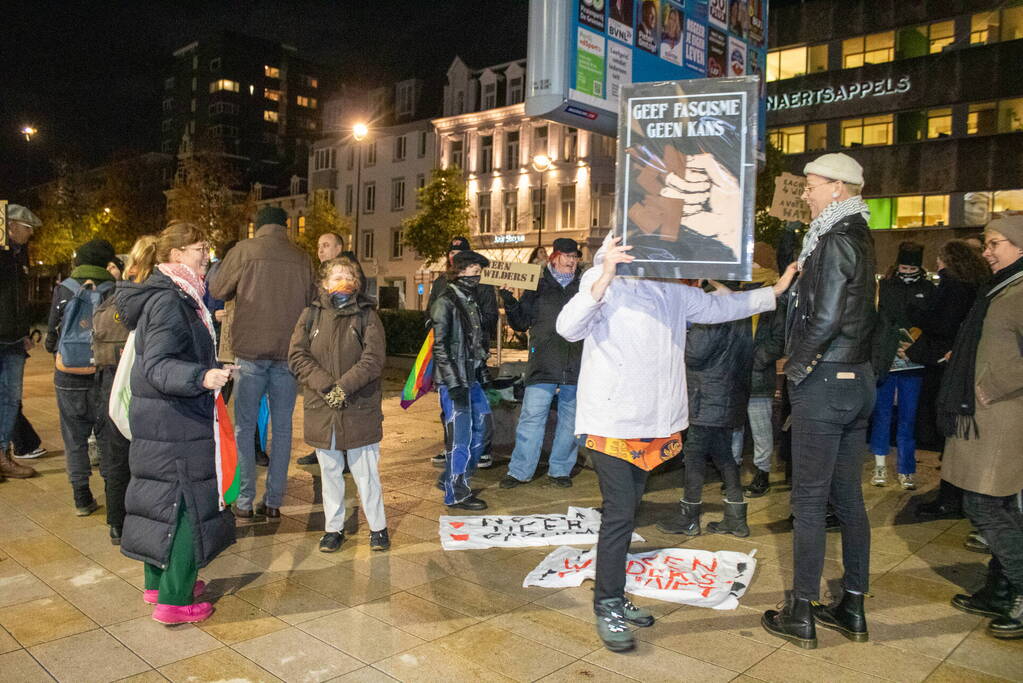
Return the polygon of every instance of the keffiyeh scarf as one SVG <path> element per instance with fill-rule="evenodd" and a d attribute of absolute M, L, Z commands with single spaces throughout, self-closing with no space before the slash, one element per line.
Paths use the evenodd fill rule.
<path fill-rule="evenodd" d="M 212 317 L 203 300 L 206 289 L 205 279 L 189 267 L 183 264 L 169 263 L 162 263 L 156 267 L 168 277 L 192 299 L 197 313 L 209 332 L 216 345 L 216 339 Z"/>
<path fill-rule="evenodd" d="M 814 250 L 821 237 L 827 233 L 840 221 L 849 216 L 859 213 L 868 221 L 870 216 L 869 208 L 860 194 L 841 202 L 833 202 L 824 208 L 820 215 L 811 221 L 809 231 L 804 240 L 801 252 L 798 259 L 799 268 L 802 270 L 804 262 Z"/>

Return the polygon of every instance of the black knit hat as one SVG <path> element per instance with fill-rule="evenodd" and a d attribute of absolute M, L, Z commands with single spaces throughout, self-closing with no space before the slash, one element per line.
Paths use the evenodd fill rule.
<path fill-rule="evenodd" d="M 94 239 L 83 244 L 76 249 L 74 259 L 75 265 L 92 265 L 104 268 L 116 258 L 116 253 L 109 241 L 102 239 Z"/>
<path fill-rule="evenodd" d="M 449 249 L 449 251 L 467 251 L 471 249 L 468 239 L 462 236 L 458 236 L 452 239 Z"/>
<path fill-rule="evenodd" d="M 897 263 L 900 265 L 922 267 L 923 259 L 924 246 L 918 243 L 909 241 L 900 242 Z"/>
<path fill-rule="evenodd" d="M 465 251 L 460 251 L 452 257 L 452 267 L 455 272 L 459 272 L 472 265 L 478 265 L 482 268 L 488 268 L 491 262 L 486 257 L 479 253 L 471 250 Z"/>

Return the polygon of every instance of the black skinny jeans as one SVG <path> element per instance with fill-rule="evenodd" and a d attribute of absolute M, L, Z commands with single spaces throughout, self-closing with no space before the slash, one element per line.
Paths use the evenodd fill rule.
<path fill-rule="evenodd" d="M 705 479 L 706 461 L 711 459 L 719 471 L 725 484 L 726 497 L 728 501 L 739 503 L 743 501 L 743 494 L 740 482 L 740 473 L 731 451 L 732 428 L 726 427 L 719 427 L 691 425 L 686 435 L 683 449 L 685 461 L 684 484 L 684 501 L 691 503 L 702 503 L 702 491 Z"/>
<path fill-rule="evenodd" d="M 624 598 L 626 559 L 635 525 L 635 517 L 645 489 L 648 473 L 626 461 L 583 447 L 581 451 L 588 456 L 596 471 L 603 500 L 603 513 L 598 537 L 595 570 L 594 602 L 612 598 Z"/>
<path fill-rule="evenodd" d="M 123 526 L 125 515 L 125 493 L 130 480 L 129 457 L 130 442 L 124 437 L 109 416 L 108 406 L 116 367 L 98 367 L 96 375 L 96 380 L 99 391 L 99 404 L 97 408 L 97 419 L 96 434 L 100 452 L 100 473 L 104 480 L 107 516 L 107 524 L 119 528 Z"/>
<path fill-rule="evenodd" d="M 987 543 L 992 553 L 991 569 L 994 573 L 999 569 L 1017 592 L 1023 593 L 1023 513 L 1020 509 L 1020 495 L 996 497 L 965 490 L 963 494 L 963 508 L 965 513 Z"/>
<path fill-rule="evenodd" d="M 799 386 L 788 385 L 792 408 L 793 483 L 791 505 L 794 516 L 794 598 L 818 600 L 826 545 L 825 518 L 829 499 L 841 525 L 844 570 L 843 587 L 850 591 L 867 592 L 869 584 L 870 529 L 862 494 L 862 466 L 866 445 L 866 427 L 874 406 L 875 380 L 870 364 L 820 363 Z"/>

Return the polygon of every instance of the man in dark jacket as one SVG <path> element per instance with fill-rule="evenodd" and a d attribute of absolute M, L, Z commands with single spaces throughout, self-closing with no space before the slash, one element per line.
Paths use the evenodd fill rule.
<path fill-rule="evenodd" d="M 99 507 L 92 494 L 89 481 L 92 471 L 88 450 L 88 439 L 98 425 L 100 394 L 94 367 L 85 372 L 75 367 L 76 372 L 64 371 L 58 361 L 54 374 L 54 380 L 68 475 L 72 488 L 77 516 L 87 516 Z M 69 279 L 77 282 L 78 286 L 91 286 L 99 290 L 104 298 L 113 293 L 114 279 L 106 267 L 117 257 L 112 246 L 107 240 L 96 239 L 77 247 L 75 254 L 75 266 Z M 75 296 L 73 289 L 62 283 L 55 288 L 49 318 L 48 330 L 44 342 L 47 352 L 58 354 L 61 336 L 65 332 L 64 317 L 67 305 Z"/>
<path fill-rule="evenodd" d="M 28 287 L 27 283 L 28 265 L 27 244 L 35 229 L 42 225 L 41 220 L 25 207 L 13 204 L 7 206 L 6 225 L 0 226 L 5 232 L 4 246 L 0 248 L 0 482 L 7 477 L 23 478 L 35 475 L 35 469 L 14 462 L 11 456 L 12 433 L 18 416 L 22 393 L 25 358 L 34 345 L 29 335 Z"/>
<path fill-rule="evenodd" d="M 656 524 L 664 533 L 694 535 L 701 534 L 702 490 L 707 459 L 711 459 L 721 473 L 725 487 L 725 512 L 723 521 L 708 523 L 708 530 L 714 533 L 731 533 L 742 538 L 749 535 L 739 469 L 731 451 L 732 432 L 737 427 L 744 425 L 749 396 L 753 358 L 753 339 L 751 318 L 710 325 L 695 323 L 686 334 L 685 362 L 689 412 L 689 427 L 683 447 L 685 460 L 684 490 L 679 511 Z"/>
<path fill-rule="evenodd" d="M 488 350 L 496 338 L 499 317 L 496 294 L 493 286 L 480 285 L 476 288 L 475 297 L 480 313 L 483 330 L 486 336 L 485 346 Z M 447 288 L 449 284 L 447 274 L 442 274 L 433 281 L 428 299 L 427 311 L 431 311 L 435 301 Z M 454 256 L 460 252 L 471 250 L 469 241 L 465 237 L 459 236 L 452 240 L 447 257 L 447 266 L 451 266 Z M 481 469 L 486 469 L 492 466 L 492 457 L 489 450 L 491 444 L 487 443 L 485 452 L 481 455 L 477 466 Z M 431 458 L 431 462 L 438 467 L 444 467 L 446 460 L 445 452 Z M 450 451 L 450 444 L 445 441 L 445 449 Z M 445 418 L 442 412 L 440 421 L 445 422 Z"/>
<path fill-rule="evenodd" d="M 500 488 L 510 488 L 531 481 L 540 457 L 550 405 L 556 394 L 558 401 L 558 420 L 549 463 L 548 482 L 554 486 L 565 488 L 572 486 L 571 471 L 575 464 L 578 450 L 574 429 L 575 419 L 576 392 L 582 349 L 582 342 L 569 342 L 556 333 L 556 320 L 564 305 L 578 292 L 579 282 L 578 263 L 581 253 L 575 240 L 560 237 L 554 241 L 552 254 L 536 290 L 526 292 L 518 302 L 507 288 L 500 290 L 510 326 L 518 332 L 529 331 L 529 360 L 525 381 L 526 386 L 516 433 L 515 446 L 506 476 L 500 482 Z"/>
<path fill-rule="evenodd" d="M 240 493 L 234 507 L 239 517 L 252 517 L 256 493 L 256 481 L 254 440 L 261 396 L 268 395 L 273 433 L 265 495 L 256 512 L 278 520 L 286 488 L 291 453 L 292 419 L 298 386 L 287 362 L 290 339 L 299 316 L 315 295 L 313 271 L 308 255 L 289 240 L 286 228 L 287 214 L 278 207 L 264 207 L 257 213 L 255 237 L 239 243 L 226 255 L 209 287 L 214 298 L 236 301 L 231 330 L 232 346 L 240 368 L 235 391 L 235 428 L 239 459 Z"/>
<path fill-rule="evenodd" d="M 788 304 L 785 369 L 792 403 L 793 483 L 791 502 L 794 518 L 794 586 L 791 600 L 782 610 L 768 610 L 761 621 L 766 631 L 809 649 L 817 646 L 815 623 L 838 631 L 855 642 L 864 642 L 868 638 L 862 595 L 868 590 L 870 531 L 861 489 L 862 454 L 874 398 L 874 376 L 870 361 L 872 336 L 876 318 L 873 245 L 866 219 L 870 211 L 860 195 L 863 184 L 862 166 L 846 154 L 827 154 L 806 165 L 807 181 L 803 196 L 811 208 L 812 221 L 798 260 L 801 272 Z M 817 603 L 824 560 L 826 507 L 830 500 L 841 526 L 844 571 L 842 599 L 829 607 Z"/>
<path fill-rule="evenodd" d="M 444 504 L 455 509 L 480 510 L 487 508 L 485 501 L 476 497 L 471 488 L 470 480 L 479 458 L 490 439 L 488 432 L 490 408 L 482 386 L 489 382 L 486 360 L 488 356 L 479 308 L 475 301 L 481 270 L 490 264 L 484 256 L 472 251 L 461 251 L 452 258 L 452 282 L 437 298 L 430 310 L 435 336 L 433 351 L 435 382 L 438 386 L 446 432 L 447 449 L 445 471 L 441 481 L 444 491 Z"/>

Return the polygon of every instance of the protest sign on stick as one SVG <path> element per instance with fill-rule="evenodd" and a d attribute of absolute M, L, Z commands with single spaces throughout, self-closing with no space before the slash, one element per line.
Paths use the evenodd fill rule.
<path fill-rule="evenodd" d="M 794 222 L 810 223 L 809 205 L 801 198 L 806 182 L 806 178 L 785 172 L 775 178 L 775 189 L 769 214 L 787 222 Z"/>
<path fill-rule="evenodd" d="M 491 285 L 516 289 L 537 290 L 542 273 L 541 265 L 523 263 L 492 261 L 489 267 L 483 270 L 480 284 Z"/>

